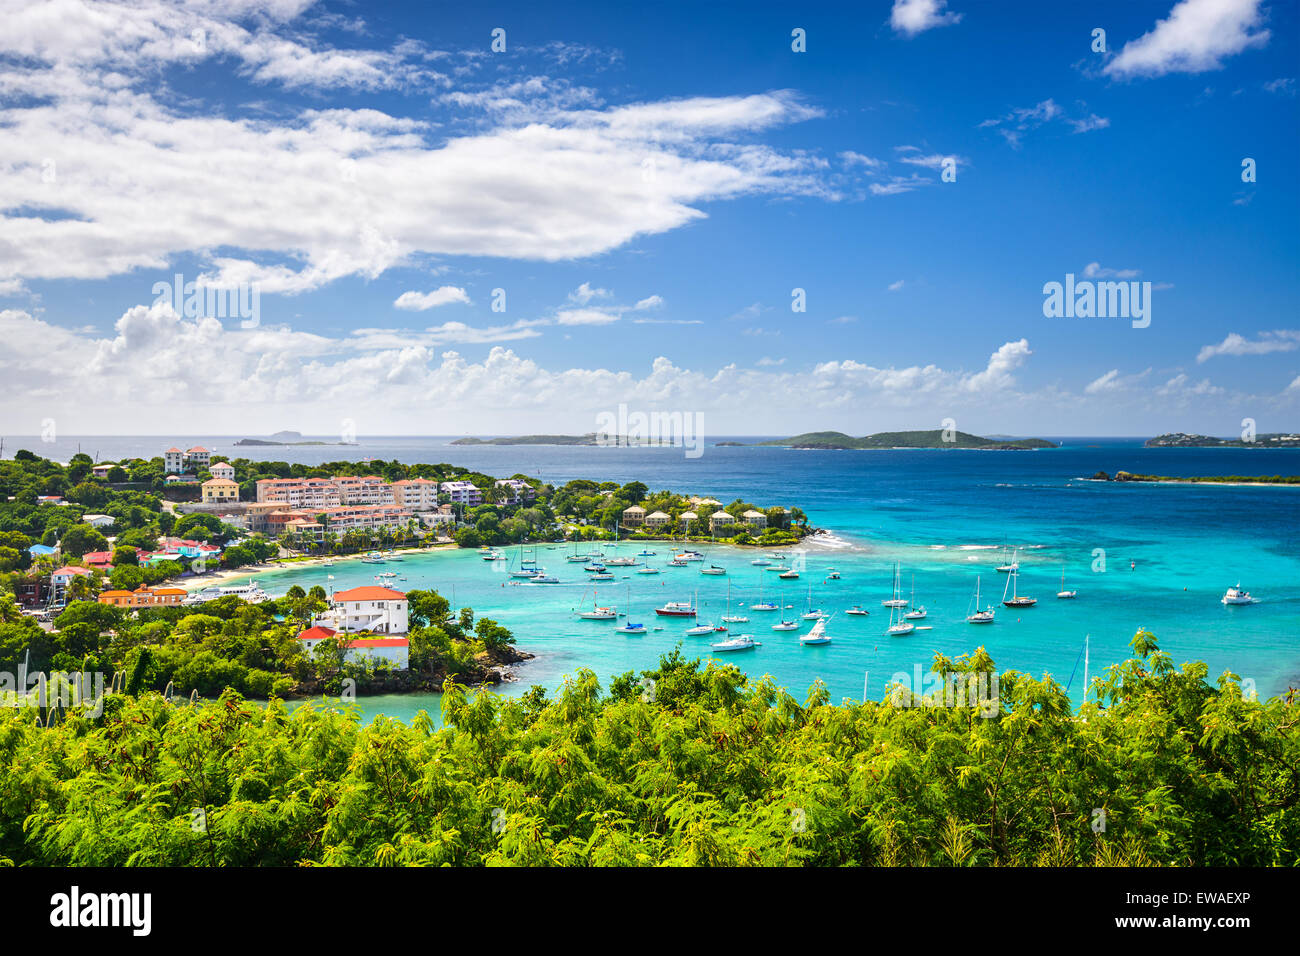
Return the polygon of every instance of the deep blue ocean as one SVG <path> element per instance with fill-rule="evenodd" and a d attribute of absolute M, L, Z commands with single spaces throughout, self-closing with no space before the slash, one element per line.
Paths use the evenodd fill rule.
<path fill-rule="evenodd" d="M 710 638 L 683 636 L 687 623 L 656 620 L 651 609 L 664 601 L 697 599 L 703 618 L 724 614 L 729 583 L 733 614 L 762 594 L 801 611 L 810 603 L 832 613 L 830 646 L 800 646 L 797 633 L 771 631 L 774 616 L 756 614 L 732 631 L 752 633 L 762 647 L 721 656 L 753 676 L 769 674 L 801 700 L 814 680 L 825 680 L 834 698 L 882 697 L 893 675 L 928 669 L 935 651 L 954 656 L 985 646 L 999 667 L 1070 680 L 1073 699 L 1082 699 L 1081 647 L 1089 636 L 1090 677 L 1128 656 L 1132 634 L 1146 626 L 1177 662 L 1205 660 L 1212 680 L 1230 669 L 1267 697 L 1300 685 L 1300 487 L 1242 487 L 1103 483 L 1085 480 L 1099 469 L 1178 476 L 1300 474 L 1300 450 L 1210 449 L 1144 449 L 1140 438 L 1064 438 L 1059 449 L 1028 452 L 934 451 L 802 451 L 778 448 L 707 446 L 700 458 L 688 459 L 682 449 L 533 446 L 450 446 L 450 438 L 378 438 L 350 447 L 233 447 L 234 437 L 72 437 L 53 443 L 7 439 L 5 449 L 23 447 L 64 462 L 79 448 L 102 460 L 159 455 L 166 446 L 201 444 L 225 456 L 308 462 L 364 458 L 457 464 L 501 477 L 522 471 L 556 484 L 575 478 L 644 482 L 652 488 L 802 508 L 827 537 L 809 540 L 801 579 L 787 583 L 751 564 L 752 549 L 710 548 L 708 561 L 728 567 L 727 577 L 701 576 L 698 563 L 652 575 L 624 574 L 598 590 L 598 600 L 662 630 L 639 637 L 616 634 L 614 623 L 578 620 L 574 610 L 594 599 L 582 567 L 563 561 L 564 550 L 540 547 L 536 559 L 563 583 L 519 586 L 474 552 L 440 551 L 381 567 L 356 562 L 259 574 L 256 580 L 274 595 L 294 584 L 371 584 L 376 571 L 392 570 L 406 578 L 398 588 L 432 587 L 511 628 L 520 647 L 537 654 L 501 692 L 518 694 L 534 683 L 553 688 L 579 668 L 591 668 L 605 683 L 612 674 L 649 667 L 680 642 L 687 653 L 708 656 Z M 894 563 L 900 563 L 904 594 L 927 608 L 926 629 L 900 639 L 885 634 Z M 1020 549 L 1019 591 L 1039 598 L 1037 607 L 1016 611 L 998 605 L 1007 576 L 994 571 L 1007 547 Z M 362 698 L 362 711 L 408 718 L 423 707 L 436 716 L 438 695 Z M 977 628 L 964 622 L 979 575 L 985 603 L 996 604 L 997 623 Z M 1226 588 L 1239 582 L 1259 600 L 1249 607 L 1224 607 L 1219 600 Z M 1057 600 L 1062 574 L 1077 600 Z M 869 618 L 844 615 L 854 603 L 870 609 Z M 659 566 L 671 556 L 668 546 L 653 544 Z M 832 565 L 842 579 L 825 580 Z"/>

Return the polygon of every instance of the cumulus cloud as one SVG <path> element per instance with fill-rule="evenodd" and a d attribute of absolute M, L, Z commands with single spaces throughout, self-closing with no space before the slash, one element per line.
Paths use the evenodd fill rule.
<path fill-rule="evenodd" d="M 1261 48 L 1268 43 L 1271 32 L 1263 27 L 1262 0 L 1180 0 L 1165 19 L 1158 21 L 1153 29 L 1139 38 L 1126 44 L 1106 66 L 1104 72 L 1115 77 L 1158 76 L 1175 72 L 1198 73 L 1222 68 L 1224 59 L 1252 48 Z"/>
<path fill-rule="evenodd" d="M 1294 351 L 1300 347 L 1300 330 L 1277 330 L 1262 332 L 1256 340 L 1250 340 L 1237 333 L 1231 333 L 1220 343 L 1203 346 L 1197 355 L 1197 362 L 1201 363 L 1219 356 L 1245 356 Z"/>
<path fill-rule="evenodd" d="M 470 299 L 464 288 L 447 285 L 427 293 L 408 291 L 401 294 L 393 303 L 396 308 L 409 311 L 423 311 L 453 303 L 470 304 Z"/>
<path fill-rule="evenodd" d="M 910 37 L 933 28 L 959 23 L 963 14 L 946 10 L 947 0 L 895 0 L 891 12 L 890 23 L 894 30 Z"/>

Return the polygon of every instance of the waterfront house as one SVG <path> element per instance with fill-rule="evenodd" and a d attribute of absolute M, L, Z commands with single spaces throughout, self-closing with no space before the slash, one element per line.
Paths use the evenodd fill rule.
<path fill-rule="evenodd" d="M 686 511 L 678 519 L 684 532 L 688 529 L 691 523 L 698 519 L 698 514 L 693 511 Z"/>
<path fill-rule="evenodd" d="M 347 640 L 347 651 L 345 659 L 349 662 L 358 662 L 365 657 L 374 660 L 387 660 L 395 669 L 406 670 L 409 666 L 409 639 L 405 637 L 349 637 L 345 635 L 339 640 Z M 310 656 L 321 640 L 334 637 L 340 633 L 331 627 L 318 624 L 299 633 L 298 638 Z"/>
<path fill-rule="evenodd" d="M 405 593 L 385 587 L 372 585 L 359 587 L 337 592 L 330 598 L 331 609 L 316 618 L 314 623 L 322 624 L 335 630 L 353 633 L 363 631 L 389 635 L 406 634 L 408 630 L 408 606 Z"/>
<path fill-rule="evenodd" d="M 667 513 L 658 510 L 645 517 L 644 522 L 645 526 L 649 528 L 662 528 L 670 523 L 671 518 Z"/>
<path fill-rule="evenodd" d="M 751 509 L 745 511 L 742 516 L 744 521 L 750 528 L 760 532 L 766 528 L 767 524 L 767 518 L 765 514 L 756 510 Z"/>
<path fill-rule="evenodd" d="M 646 510 L 638 505 L 633 505 L 626 509 L 622 513 L 622 524 L 629 527 L 642 525 L 645 522 Z"/>
<path fill-rule="evenodd" d="M 202 483 L 201 487 L 202 503 L 206 504 L 239 502 L 239 485 L 231 479 L 215 477 Z"/>
<path fill-rule="evenodd" d="M 722 510 L 719 510 L 711 515 L 709 521 L 710 534 L 715 536 L 726 535 L 733 532 L 736 519 L 730 514 Z"/>

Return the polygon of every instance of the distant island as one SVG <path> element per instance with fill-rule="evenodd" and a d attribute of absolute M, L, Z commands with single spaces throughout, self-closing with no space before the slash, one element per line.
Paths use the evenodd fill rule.
<path fill-rule="evenodd" d="M 337 442 L 327 442 L 319 440 L 304 440 L 301 433 L 294 431 L 279 431 L 264 439 L 254 438 L 243 438 L 233 443 L 237 446 L 313 446 L 336 445 L 356 445 L 356 442 L 341 441 Z"/>
<path fill-rule="evenodd" d="M 568 435 L 535 435 L 500 437 L 487 439 L 468 437 L 453 440 L 448 444 L 461 446 L 472 445 L 550 445 L 573 446 L 636 446 L 669 445 L 674 443 L 670 440 L 649 440 L 607 435 L 599 433 L 588 433 L 580 436 Z"/>
<path fill-rule="evenodd" d="M 1113 477 L 1103 471 L 1098 471 L 1088 480 L 1120 482 L 1187 484 L 1195 483 L 1229 485 L 1300 485 L 1300 476 L 1285 476 L 1281 475 L 1267 476 L 1201 476 L 1181 477 L 1137 474 L 1119 470 Z"/>
<path fill-rule="evenodd" d="M 799 449 L 818 449 L 841 450 L 913 448 L 925 449 L 1027 450 L 1058 447 L 1054 442 L 1041 439 L 998 439 L 986 438 L 959 431 L 928 430 L 884 432 L 856 438 L 837 431 L 810 432 L 788 438 L 755 443 L 760 446 L 778 446 Z"/>
<path fill-rule="evenodd" d="M 1253 441 L 1183 433 L 1168 433 L 1149 439 L 1144 443 L 1145 447 L 1230 447 L 1253 448 L 1300 448 L 1300 434 L 1292 433 L 1265 433 L 1256 435 Z"/>

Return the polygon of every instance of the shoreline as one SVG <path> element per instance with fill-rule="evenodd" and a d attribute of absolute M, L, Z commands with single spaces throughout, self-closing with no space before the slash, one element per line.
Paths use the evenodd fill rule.
<path fill-rule="evenodd" d="M 1190 479 L 1130 479 L 1124 480 L 1095 478 L 1091 477 L 1078 477 L 1072 480 L 1109 484 L 1134 485 L 1188 485 L 1218 487 L 1252 487 L 1275 488 L 1300 488 L 1300 482 L 1258 482 L 1201 481 Z"/>

